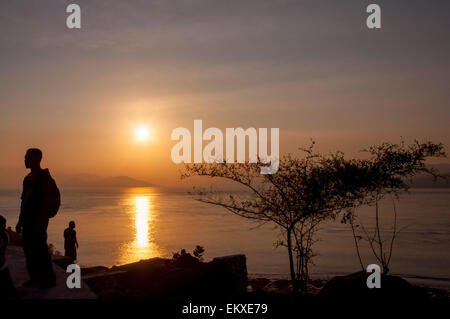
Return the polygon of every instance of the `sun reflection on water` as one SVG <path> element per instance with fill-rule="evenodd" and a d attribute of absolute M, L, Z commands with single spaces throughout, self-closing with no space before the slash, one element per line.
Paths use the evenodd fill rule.
<path fill-rule="evenodd" d="M 121 263 L 129 263 L 138 261 L 142 259 L 146 259 L 159 256 L 158 248 L 154 241 L 152 234 L 154 232 L 155 214 L 153 207 L 154 194 L 151 189 L 147 188 L 143 189 L 139 188 L 130 189 L 127 195 L 126 200 L 128 203 L 130 219 L 130 224 L 134 227 L 129 227 L 133 232 L 134 240 L 122 247 L 121 258 Z"/>
<path fill-rule="evenodd" d="M 134 198 L 135 204 L 135 217 L 136 237 L 135 244 L 137 248 L 144 248 L 150 246 L 149 237 L 149 225 L 151 213 L 150 210 L 150 200 L 149 196 L 142 195 L 138 195 Z"/>

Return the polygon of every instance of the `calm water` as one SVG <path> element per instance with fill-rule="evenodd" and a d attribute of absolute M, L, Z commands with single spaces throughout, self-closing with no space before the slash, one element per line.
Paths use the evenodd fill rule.
<path fill-rule="evenodd" d="M 283 247 L 275 248 L 273 244 L 277 239 L 277 231 L 269 226 L 255 228 L 256 225 L 223 209 L 196 202 L 190 196 L 183 193 L 164 192 L 155 188 L 132 188 L 124 190 L 106 191 L 64 191 L 61 211 L 50 221 L 48 242 L 54 244 L 59 251 L 63 250 L 63 232 L 70 220 L 76 221 L 79 246 L 79 263 L 86 266 L 101 265 L 109 266 L 157 256 L 171 256 L 172 252 L 185 248 L 192 250 L 197 243 L 206 247 L 205 260 L 218 256 L 240 253 L 247 254 L 248 272 L 256 274 L 287 274 L 287 255 Z M 414 190 L 409 194 L 402 196 L 397 206 L 399 227 L 406 227 L 399 236 L 394 247 L 391 267 L 392 273 L 415 276 L 450 278 L 450 190 Z M 314 275 L 327 276 L 359 270 L 352 237 L 349 227 L 336 221 L 325 224 L 319 234 L 320 241 L 315 246 L 318 255 L 311 270 Z M 0 213 L 8 219 L 8 225 L 15 226 L 19 208 L 19 191 L 0 191 Z M 360 211 L 361 218 L 368 228 L 373 222 L 374 208 L 365 208 Z M 386 200 L 380 208 L 386 221 L 392 216 L 392 200 Z M 362 246 L 366 265 L 375 261 L 370 256 L 368 247 Z"/>

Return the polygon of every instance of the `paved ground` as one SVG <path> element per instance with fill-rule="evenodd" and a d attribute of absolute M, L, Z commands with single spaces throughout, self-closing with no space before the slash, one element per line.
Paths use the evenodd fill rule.
<path fill-rule="evenodd" d="M 18 292 L 17 297 L 21 299 L 96 299 L 97 297 L 82 280 L 81 288 L 77 288 L 69 289 L 66 284 L 67 276 L 71 274 L 65 272 L 65 270 L 53 263 L 53 267 L 56 277 L 56 286 L 52 288 L 44 290 L 41 290 L 37 287 L 30 287 L 25 288 L 20 286 L 29 279 L 25 264 L 25 257 L 21 246 L 7 246 L 6 258 L 11 274 L 13 282 Z"/>

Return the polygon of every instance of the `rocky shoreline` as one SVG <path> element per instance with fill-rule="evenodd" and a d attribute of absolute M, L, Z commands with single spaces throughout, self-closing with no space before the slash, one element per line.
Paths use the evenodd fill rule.
<path fill-rule="evenodd" d="M 185 254 L 176 259 L 160 258 L 153 258 L 123 265 L 110 267 L 100 266 L 81 268 L 82 279 L 99 299 L 181 299 L 186 298 L 205 297 L 214 299 L 235 297 L 254 298 L 293 298 L 291 281 L 284 278 L 277 278 L 247 274 L 246 255 L 234 255 L 215 258 L 211 261 L 204 262 L 189 254 Z M 382 276 L 383 289 L 368 289 L 366 285 L 367 273 L 363 272 L 358 272 L 344 276 L 335 276 L 329 280 L 321 279 L 312 280 L 308 283 L 306 294 L 294 298 L 314 298 L 318 300 L 343 300 L 348 299 L 359 300 L 366 299 L 386 301 L 391 300 L 414 300 L 418 302 L 449 302 L 448 291 L 421 285 L 415 285 L 398 276 Z M 53 262 L 65 270 L 72 261 L 69 257 L 53 255 Z M 11 239 L 11 245 L 20 246 L 20 239 L 14 231 L 8 229 Z"/>
<path fill-rule="evenodd" d="M 227 298 L 263 298 L 276 299 L 285 298 L 289 299 L 293 298 L 291 281 L 287 279 L 271 278 L 248 275 L 245 255 L 235 255 L 216 258 L 209 262 L 203 262 L 187 254 L 178 259 L 154 258 L 120 266 L 106 267 L 101 266 L 82 268 L 82 278 L 99 299 L 157 299 L 210 298 L 214 299 Z M 336 276 L 329 280 L 319 279 L 312 280 L 308 283 L 306 294 L 294 297 L 317 301 L 356 300 L 378 300 L 383 302 L 398 301 L 432 302 L 445 303 L 449 302 L 448 292 L 440 289 L 414 285 L 399 276 L 382 276 L 383 289 L 368 289 L 366 284 L 367 272 L 358 272 L 344 276 Z M 65 257 L 55 257 L 54 262 L 64 267 Z"/>

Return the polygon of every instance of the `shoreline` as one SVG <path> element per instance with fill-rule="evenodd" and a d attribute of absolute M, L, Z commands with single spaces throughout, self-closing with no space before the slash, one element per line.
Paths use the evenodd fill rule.
<path fill-rule="evenodd" d="M 232 258 L 236 256 L 243 256 L 244 260 L 244 264 L 239 271 L 234 273 L 239 277 L 245 277 L 245 285 L 242 291 L 247 294 L 257 293 L 261 293 L 265 295 L 292 295 L 292 284 L 288 275 L 278 274 L 256 273 L 246 273 L 245 255 L 234 255 L 232 256 L 219 257 L 207 262 L 199 262 L 202 264 L 208 264 L 213 263 L 218 259 L 223 259 Z M 394 274 L 390 274 L 386 280 L 393 278 L 398 278 L 403 281 L 412 288 L 421 290 L 429 296 L 431 300 L 449 300 L 450 290 L 450 279 L 446 278 L 434 278 L 419 276 L 405 276 Z M 128 270 L 133 267 L 140 264 L 150 263 L 163 260 L 169 264 L 178 262 L 172 259 L 164 258 L 153 258 L 119 266 L 107 267 L 101 266 L 82 268 L 82 277 L 90 279 L 93 271 L 94 277 L 102 273 L 106 276 L 119 274 L 122 275 L 124 270 Z M 328 284 L 337 279 L 351 277 L 356 275 L 366 277 L 365 271 L 356 273 L 326 274 L 327 275 L 316 274 L 312 275 L 307 285 L 307 296 L 313 297 L 318 296 L 321 290 Z M 181 268 L 186 267 L 190 268 L 190 264 L 181 266 Z M 237 270 L 235 266 L 230 268 Z M 90 273 L 86 276 L 86 270 Z M 101 293 L 98 297 L 101 298 Z"/>
<path fill-rule="evenodd" d="M 436 289 L 444 291 L 450 296 L 450 278 L 442 278 L 428 277 L 412 275 L 407 275 L 392 273 L 390 275 L 399 277 L 407 281 L 413 285 L 429 289 Z M 248 276 L 249 280 L 252 279 L 267 279 L 271 281 L 290 280 L 289 275 L 277 274 L 255 273 L 249 273 Z M 345 276 L 351 273 L 349 272 L 345 273 L 321 274 L 315 274 L 310 276 L 310 280 L 313 282 L 317 282 L 319 281 L 326 282 L 337 276 Z"/>
<path fill-rule="evenodd" d="M 174 298 L 197 296 L 207 295 L 211 292 L 220 295 L 225 286 L 226 295 L 238 295 L 242 297 L 261 296 L 279 298 L 292 297 L 292 285 L 288 275 L 256 273 L 246 273 L 246 255 L 234 255 L 215 258 L 211 261 L 205 263 L 189 255 L 182 259 L 153 258 L 123 265 L 110 267 L 100 266 L 81 268 L 81 278 L 93 294 L 100 299 L 110 299 L 123 298 L 127 299 L 166 298 Z M 402 286 L 388 286 L 392 278 L 403 281 L 409 287 L 406 291 L 419 291 L 431 301 L 449 301 L 450 287 L 450 280 L 445 278 L 427 278 L 419 276 L 402 277 L 391 275 L 385 278 L 388 289 L 387 294 L 403 289 Z M 305 297 L 322 298 L 323 289 L 328 293 L 330 284 L 339 281 L 344 282 L 344 288 L 348 280 L 355 277 L 364 278 L 368 276 L 363 272 L 350 274 L 321 276 L 316 274 L 311 277 L 308 283 Z M 68 265 L 72 263 L 69 257 L 52 255 L 52 258 L 56 272 L 60 272 L 62 278 Z M 46 297 L 41 295 L 37 292 L 29 293 L 26 298 L 44 299 L 50 296 L 56 297 L 54 292 Z M 15 251 L 21 252 L 20 245 L 11 245 L 12 249 L 9 254 Z M 77 298 L 68 293 L 63 293 L 60 297 Z M 9 267 L 16 268 L 24 268 L 24 265 L 17 265 L 13 263 Z M 334 296 L 338 287 L 334 286 Z M 83 296 L 89 294 L 86 289 Z M 338 292 L 343 288 L 339 287 Z M 362 289 L 357 287 L 357 291 Z"/>
<path fill-rule="evenodd" d="M 290 278 L 288 274 L 261 273 L 253 272 L 247 273 L 246 259 L 245 255 L 233 255 L 236 256 L 243 256 L 244 259 L 240 266 L 239 276 L 245 276 L 248 284 L 245 290 L 251 289 L 252 284 L 256 285 L 259 290 L 284 294 L 289 293 Z M 450 278 L 434 277 L 396 273 L 391 273 L 390 276 L 400 277 L 412 285 L 435 291 L 441 295 L 450 295 Z M 100 265 L 88 267 L 80 265 L 82 272 L 82 278 L 86 276 L 86 272 L 98 275 L 120 271 L 144 263 L 151 263 L 156 260 L 164 261 L 166 264 L 175 262 L 170 258 L 155 257 L 121 265 L 117 265 L 109 267 Z M 350 272 L 334 273 L 314 273 L 310 275 L 310 281 L 313 294 L 317 294 L 325 284 L 334 278 L 348 276 Z M 68 264 L 72 263 L 66 257 L 59 255 L 52 255 L 53 262 L 60 267 L 65 270 Z M 21 246 L 20 239 L 14 231 L 8 228 L 8 232 L 11 240 L 10 246 Z M 207 264 L 213 263 L 217 259 L 233 257 L 233 256 L 222 257 L 214 258 L 210 261 L 206 262 L 195 260 L 196 263 Z M 187 266 L 182 264 L 182 268 Z"/>

